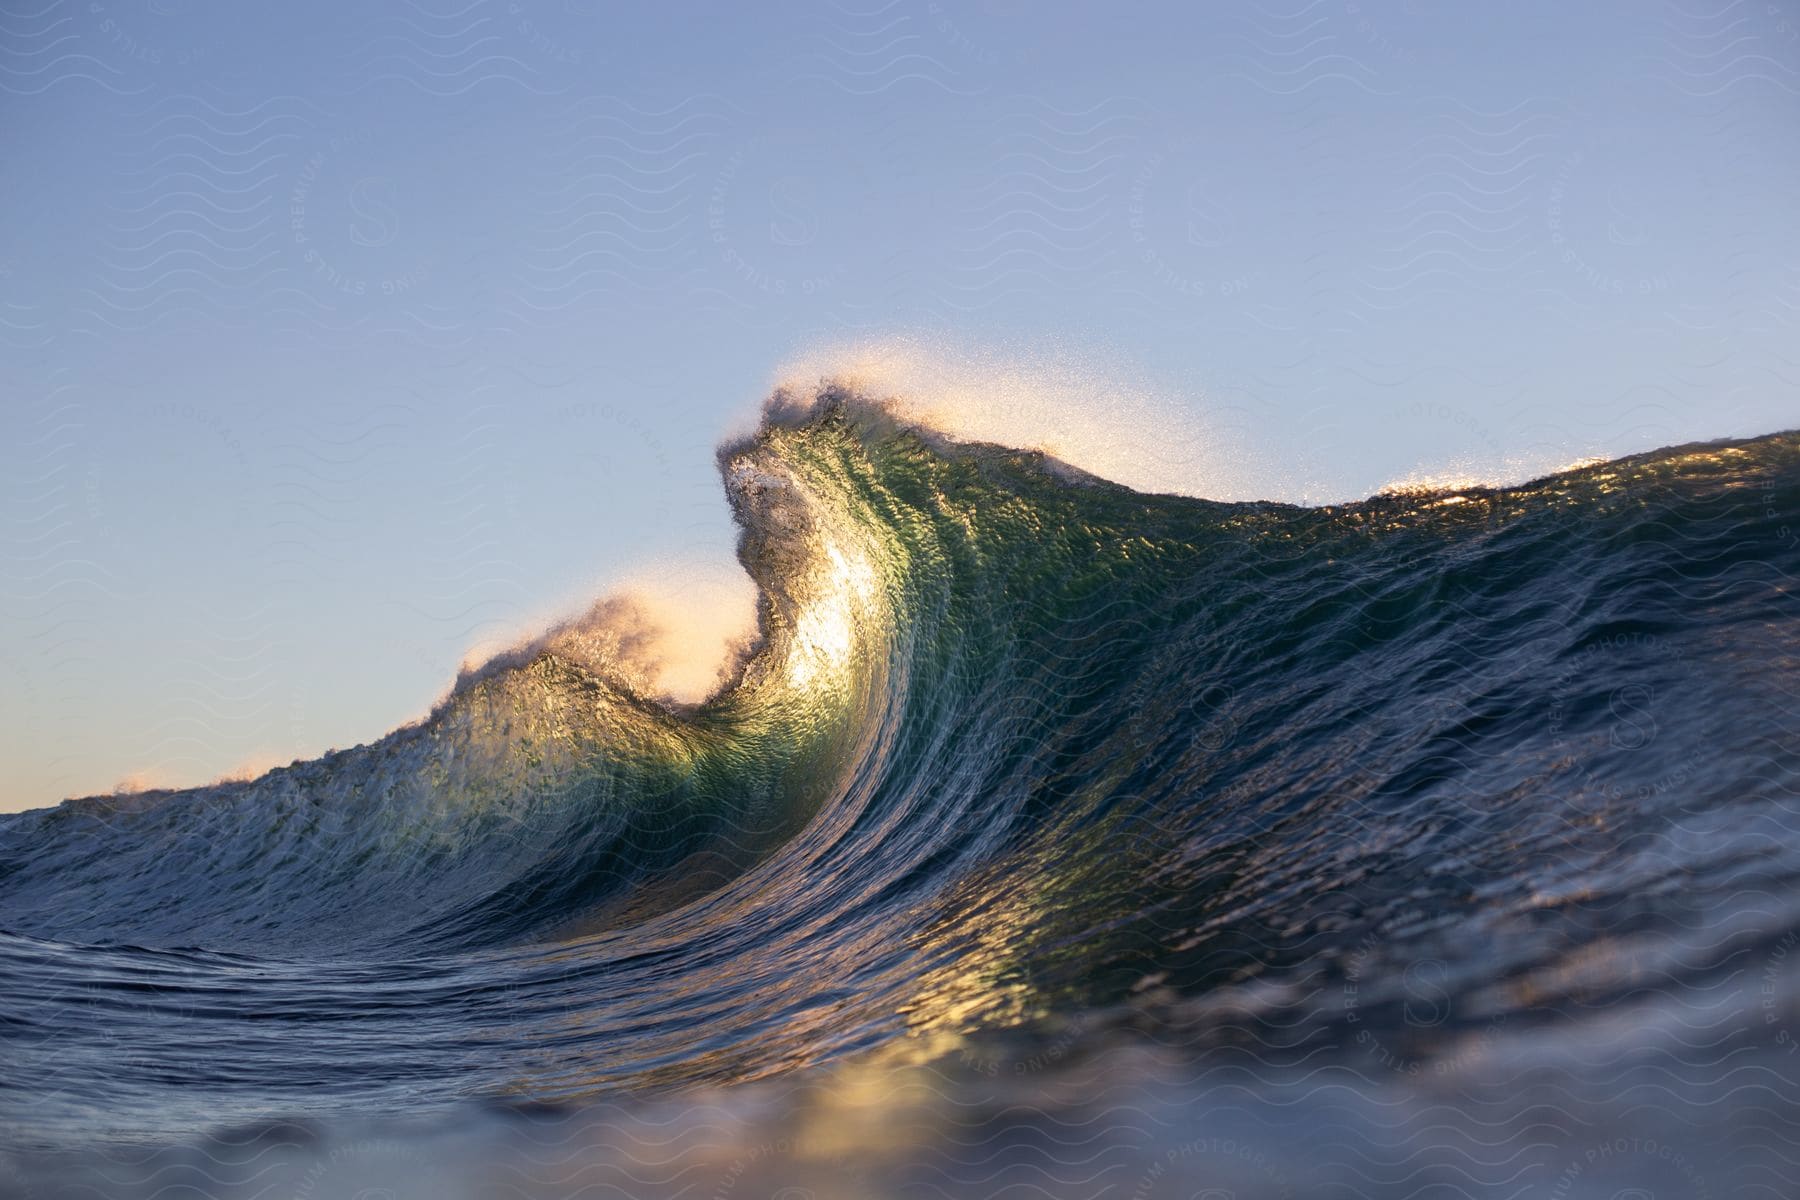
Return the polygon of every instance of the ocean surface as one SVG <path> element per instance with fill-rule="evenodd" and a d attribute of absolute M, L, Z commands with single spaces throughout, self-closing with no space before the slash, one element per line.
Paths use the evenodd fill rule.
<path fill-rule="evenodd" d="M 718 454 L 746 569 L 760 591 L 759 632 L 712 698 L 685 706 L 655 697 L 642 651 L 653 614 L 610 604 L 464 676 L 431 716 L 370 743 L 234 783 L 77 800 L 0 819 L 0 1196 L 265 1197 L 1084 1197 L 1789 1197 L 1800 1181 L 1800 433 L 1669 448 L 1501 489 L 1423 490 L 1316 508 L 1139 494 L 1033 452 L 955 441 L 837 389 L 776 398 L 757 432 Z"/>

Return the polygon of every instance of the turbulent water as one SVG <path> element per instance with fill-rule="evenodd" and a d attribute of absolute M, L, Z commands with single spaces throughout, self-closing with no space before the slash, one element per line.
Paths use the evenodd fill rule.
<path fill-rule="evenodd" d="M 780 397 L 756 434 L 719 452 L 745 567 L 760 590 L 759 636 L 712 699 L 686 707 L 655 699 L 632 664 L 638 616 L 609 607 L 464 677 L 431 717 L 377 741 L 238 783 L 92 799 L 0 818 L 1 1194 L 190 1196 L 581 1195 L 1239 1197 L 1297 1195 L 1785 1196 L 1800 1179 L 1800 434 L 1668 449 L 1507 488 L 1397 494 L 1322 509 L 1137 494 L 1035 453 L 953 441 L 830 389 L 804 404 Z"/>

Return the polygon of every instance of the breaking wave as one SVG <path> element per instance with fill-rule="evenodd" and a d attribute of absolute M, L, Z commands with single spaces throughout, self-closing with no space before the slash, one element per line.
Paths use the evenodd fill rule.
<path fill-rule="evenodd" d="M 659 695 L 655 612 L 615 600 L 463 675 L 430 716 L 373 743 L 210 787 L 90 798 L 0 819 L 0 974 L 11 1001 L 0 1105 L 26 1143 L 51 1156 L 101 1145 L 159 1146 L 277 1121 L 368 1121 L 525 1100 L 575 1114 L 601 1099 L 761 1093 L 839 1062 L 891 1081 L 928 1069 L 939 1130 L 999 1074 L 1034 1112 L 1073 1111 L 1056 1087 L 1150 1086 L 1106 1055 L 1152 1052 L 1191 1108 L 1202 1063 L 1242 1072 L 1234 1112 L 1315 1099 L 1317 1072 L 1344 1071 L 1365 1089 L 1448 1087 L 1487 1067 L 1498 1044 L 1521 1063 L 1571 1038 L 1605 1038 L 1622 1011 L 1644 1028 L 1692 1028 L 1698 1011 L 1739 1013 L 1726 1032 L 1750 1048 L 1713 1073 L 1773 1062 L 1796 994 L 1782 949 L 1800 933 L 1797 700 L 1800 653 L 1800 434 L 1673 448 L 1502 488 L 1418 489 L 1325 508 L 1143 494 L 1035 452 L 957 440 L 836 386 L 776 396 L 759 428 L 718 453 L 758 618 L 703 700 Z M 1333 1143 L 1297 1148 L 1270 1134 L 1263 1158 L 1189 1152 L 1246 1196 L 1293 1185 Z M 1580 1145 L 1530 1140 L 1530 1118 L 1513 1111 L 1484 1126 L 1555 1150 L 1533 1165 L 1549 1188 Z M 1345 1110 L 1397 1137 L 1391 1098 L 1371 1092 Z M 216 1193 L 242 1186 L 215 1143 L 194 1161 Z M 1101 1140 L 1126 1162 L 1158 1141 Z M 1615 1179 L 1591 1166 L 1562 1192 Z M 976 1187 L 948 1166 L 939 1187 Z M 1567 1097 L 1579 1123 L 1600 1105 Z M 1712 1170 L 1698 1141 L 1683 1162 Z"/>

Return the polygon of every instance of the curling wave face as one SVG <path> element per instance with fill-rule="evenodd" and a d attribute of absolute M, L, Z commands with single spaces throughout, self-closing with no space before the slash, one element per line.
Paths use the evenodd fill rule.
<path fill-rule="evenodd" d="M 1658 451 L 1509 488 L 1398 494 L 1323 509 L 1141 495 L 1034 453 L 952 441 L 834 388 L 813 398 L 778 397 L 758 433 L 719 452 L 746 568 L 759 590 L 759 636 L 713 697 L 690 706 L 653 699 L 631 666 L 627 615 L 610 609 L 465 676 L 429 718 L 371 744 L 205 789 L 86 799 L 0 819 L 0 975 L 11 1003 L 0 1104 L 27 1144 L 156 1143 L 273 1119 L 420 1115 L 463 1100 L 561 1101 L 748 1084 L 837 1059 L 966 1078 L 1057 1074 L 1132 1036 L 1188 1061 L 1249 1048 L 1268 1096 L 1280 1071 L 1305 1062 L 1400 1078 L 1462 1070 L 1498 1038 L 1549 1039 L 1633 1001 L 1679 1024 L 1692 996 L 1771 958 L 1800 925 L 1795 679 L 1800 675 L 1800 434 Z M 1755 980 L 1757 1012 L 1786 1014 L 1794 984 L 1784 969 Z"/>

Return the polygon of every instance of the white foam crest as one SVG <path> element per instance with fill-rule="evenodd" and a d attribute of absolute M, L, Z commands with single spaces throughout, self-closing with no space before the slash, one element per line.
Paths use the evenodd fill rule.
<path fill-rule="evenodd" d="M 1186 401 L 1098 351 L 1037 344 L 1028 349 L 980 348 L 916 336 L 891 336 L 825 345 L 791 358 L 776 371 L 773 390 L 804 402 L 826 384 L 838 385 L 892 406 L 899 416 L 956 438 L 1040 450 L 1088 472 L 1141 491 L 1193 495 L 1226 500 L 1264 498 L 1270 476 L 1239 441 L 1208 420 L 1203 397 Z"/>
<path fill-rule="evenodd" d="M 753 584 L 737 565 L 670 559 L 642 565 L 575 616 L 527 623 L 510 637 L 488 638 L 465 655 L 459 681 L 523 664 L 542 653 L 555 653 L 622 682 L 643 694 L 681 703 L 696 703 L 708 697 L 730 678 L 756 634 L 756 592 Z"/>
<path fill-rule="evenodd" d="M 1511 455 L 1486 458 L 1475 456 L 1454 456 L 1445 465 L 1434 468 L 1421 467 L 1384 481 L 1377 490 L 1377 494 L 1399 494 L 1452 492 L 1502 489 L 1604 463 L 1611 460 L 1599 455 L 1585 455 L 1570 459 L 1561 451 L 1544 451 L 1534 455 Z"/>

